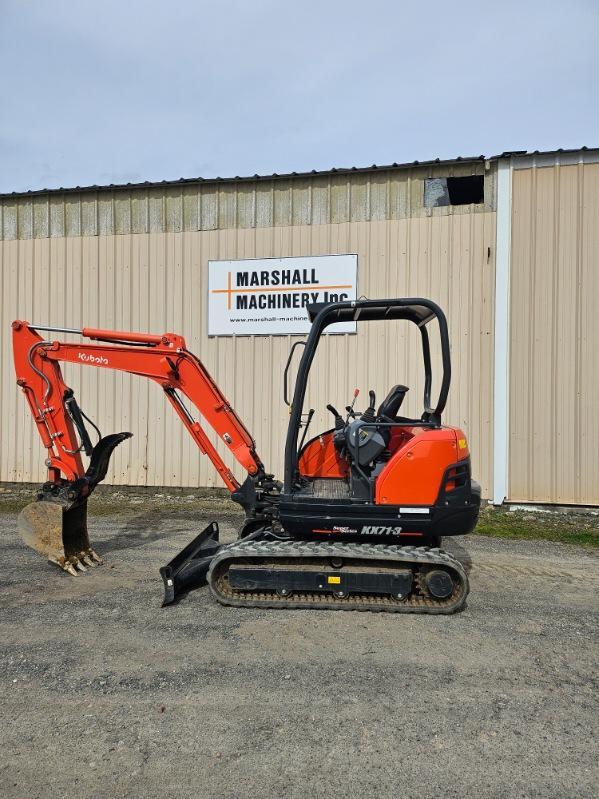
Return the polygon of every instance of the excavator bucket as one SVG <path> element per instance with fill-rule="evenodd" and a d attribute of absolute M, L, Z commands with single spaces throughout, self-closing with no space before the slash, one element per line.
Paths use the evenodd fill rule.
<path fill-rule="evenodd" d="M 65 510 L 59 503 L 40 500 L 27 505 L 21 512 L 18 518 L 18 528 L 24 543 L 75 577 L 79 572 L 102 563 L 101 559 L 90 546 L 87 529 L 87 499 L 76 506 Z"/>
<path fill-rule="evenodd" d="M 18 528 L 25 544 L 74 576 L 104 562 L 91 547 L 87 529 L 87 502 L 89 496 L 106 475 L 110 457 L 117 446 L 132 435 L 129 431 L 103 437 L 92 450 L 89 465 L 85 475 L 77 480 L 56 485 L 45 483 L 38 495 L 38 500 L 26 506 L 18 517 Z"/>

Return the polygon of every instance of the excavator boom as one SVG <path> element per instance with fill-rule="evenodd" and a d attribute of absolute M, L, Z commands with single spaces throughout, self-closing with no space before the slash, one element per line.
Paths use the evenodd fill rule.
<path fill-rule="evenodd" d="M 67 343 L 45 340 L 38 334 L 38 330 L 62 331 L 58 328 L 44 328 L 17 320 L 12 324 L 14 360 L 18 383 L 26 396 L 44 445 L 48 451 L 50 479 L 56 480 L 59 472 L 72 481 L 84 473 L 72 415 L 65 400 L 70 390 L 63 380 L 60 361 L 127 372 L 154 380 L 161 386 L 183 423 L 202 452 L 209 456 L 230 492 L 236 490 L 239 484 L 224 463 L 199 422 L 194 420 L 181 399 L 182 394 L 191 402 L 248 473 L 255 476 L 262 467 L 252 437 L 198 358 L 188 351 L 183 337 L 170 333 L 158 335 L 111 331 L 90 328 L 68 331 L 103 344 Z"/>
<path fill-rule="evenodd" d="M 18 320 L 12 323 L 14 361 L 18 384 L 26 397 L 47 455 L 48 480 L 38 495 L 38 502 L 26 508 L 20 519 L 21 532 L 26 543 L 72 573 L 100 560 L 89 544 L 86 525 L 86 503 L 89 495 L 106 474 L 110 457 L 115 447 L 132 434 L 128 433 L 113 434 L 100 439 L 93 448 L 83 420 L 85 415 L 78 406 L 71 388 L 65 383 L 60 366 L 61 362 L 122 371 L 148 378 L 158 383 L 201 452 L 207 455 L 234 497 L 241 486 L 223 460 L 201 424 L 191 413 L 188 404 L 195 406 L 202 420 L 209 425 L 248 474 L 257 481 L 265 473 L 252 437 L 199 359 L 187 350 L 184 337 L 170 333 L 158 335 L 85 328 L 78 330 L 45 327 Z M 38 331 L 75 334 L 94 342 L 75 343 L 44 339 Z M 81 455 L 82 449 L 91 458 L 88 470 L 84 469 Z"/>

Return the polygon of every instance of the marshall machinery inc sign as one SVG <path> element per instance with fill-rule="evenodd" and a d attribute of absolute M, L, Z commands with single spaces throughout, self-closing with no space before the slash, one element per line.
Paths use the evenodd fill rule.
<path fill-rule="evenodd" d="M 357 254 L 219 261 L 209 261 L 209 299 L 208 334 L 213 336 L 226 335 L 255 335 L 306 334 L 310 327 L 306 306 L 316 303 L 356 299 L 357 267 Z M 326 332 L 337 333 L 355 332 L 355 323 L 336 323 Z"/>

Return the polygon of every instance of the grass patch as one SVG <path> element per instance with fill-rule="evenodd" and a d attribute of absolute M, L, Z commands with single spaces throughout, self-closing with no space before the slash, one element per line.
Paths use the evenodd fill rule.
<path fill-rule="evenodd" d="M 506 539 L 530 539 L 546 540 L 579 545 L 591 548 L 599 548 L 599 517 L 588 513 L 573 512 L 557 512 L 511 511 L 507 509 L 488 506 L 483 508 L 474 534 Z"/>
<path fill-rule="evenodd" d="M 18 514 L 32 499 L 12 499 L 0 499 L 0 513 L 7 514 Z"/>

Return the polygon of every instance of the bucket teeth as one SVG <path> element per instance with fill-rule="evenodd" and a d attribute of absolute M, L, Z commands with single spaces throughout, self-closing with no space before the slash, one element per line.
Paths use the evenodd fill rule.
<path fill-rule="evenodd" d="M 80 572 L 87 572 L 89 568 L 94 568 L 98 565 L 98 561 L 102 564 L 102 560 L 92 549 L 87 552 L 82 552 L 77 556 L 72 556 L 68 558 L 60 557 L 50 557 L 49 561 L 55 564 L 73 576 L 78 576 Z M 94 555 L 96 560 L 93 559 Z"/>
<path fill-rule="evenodd" d="M 78 572 L 73 564 L 69 562 L 65 562 L 61 567 L 63 570 L 67 572 L 73 576 L 78 576 Z"/>
<path fill-rule="evenodd" d="M 103 563 L 102 558 L 91 548 L 87 531 L 87 511 L 86 502 L 64 510 L 60 504 L 47 501 L 38 501 L 26 506 L 21 513 L 18 520 L 19 530 L 25 543 L 65 571 L 74 576 Z"/>

